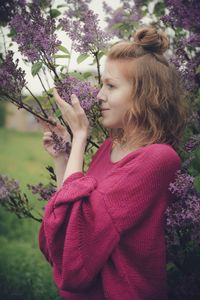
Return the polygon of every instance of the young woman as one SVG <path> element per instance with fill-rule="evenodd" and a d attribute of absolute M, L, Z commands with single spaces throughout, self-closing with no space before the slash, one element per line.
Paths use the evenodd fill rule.
<path fill-rule="evenodd" d="M 169 202 L 170 195 L 168 189 L 169 183 L 174 180 L 176 171 L 180 169 L 181 161 L 176 150 L 184 129 L 186 117 L 186 108 L 178 76 L 173 66 L 169 64 L 163 54 L 168 47 L 168 40 L 165 34 L 152 27 L 145 27 L 135 32 L 133 41 L 120 42 L 109 49 L 102 78 L 103 85 L 97 96 L 102 114 L 101 123 L 109 132 L 109 137 L 100 146 L 94 156 L 87 172 L 83 173 L 84 152 L 89 130 L 89 122 L 76 96 L 72 94 L 72 105 L 63 101 L 54 89 L 54 96 L 65 120 L 69 125 L 73 133 L 72 147 L 69 157 L 62 153 L 57 153 L 52 150 L 52 131 L 56 130 L 69 142 L 69 135 L 60 124 L 54 129 L 43 123 L 44 131 L 44 148 L 54 157 L 58 188 L 46 205 L 43 221 L 39 233 L 39 247 L 52 266 L 54 280 L 64 300 L 167 300 L 166 259 L 166 251 L 164 231 L 164 213 Z"/>

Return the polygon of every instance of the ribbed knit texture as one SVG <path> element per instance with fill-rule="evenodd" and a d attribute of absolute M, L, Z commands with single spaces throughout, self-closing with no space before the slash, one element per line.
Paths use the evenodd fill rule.
<path fill-rule="evenodd" d="M 175 172 L 181 167 L 181 160 L 172 147 L 166 144 L 153 144 L 138 149 L 130 153 L 118 162 L 114 163 L 110 161 L 111 145 L 111 139 L 107 138 L 93 157 L 91 164 L 86 174 L 82 172 L 76 172 L 67 178 L 60 189 L 51 197 L 46 206 L 43 220 L 39 234 L 39 246 L 44 255 L 52 266 L 53 272 L 53 277 L 63 299 L 74 300 L 167 300 L 166 264 L 166 249 L 164 231 L 164 213 L 167 207 L 170 195 L 168 188 L 170 182 L 174 180 Z"/>

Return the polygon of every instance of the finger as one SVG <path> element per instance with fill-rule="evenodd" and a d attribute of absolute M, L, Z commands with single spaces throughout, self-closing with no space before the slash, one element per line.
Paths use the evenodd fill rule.
<path fill-rule="evenodd" d="M 52 141 L 52 138 L 50 137 L 43 137 L 43 141 L 45 142 L 48 141 Z"/>
<path fill-rule="evenodd" d="M 81 111 L 82 113 L 83 110 L 80 104 L 80 102 L 78 98 L 75 94 L 72 94 L 71 97 L 71 101 L 73 108 L 74 108 L 78 111 Z"/>
<path fill-rule="evenodd" d="M 67 109 L 65 108 L 70 108 L 71 106 L 59 96 L 59 95 L 56 88 L 53 89 L 53 94 L 55 99 L 57 103 L 61 110 L 63 108 Z"/>
<path fill-rule="evenodd" d="M 44 132 L 43 136 L 52 136 L 52 132 L 46 131 L 48 132 Z"/>

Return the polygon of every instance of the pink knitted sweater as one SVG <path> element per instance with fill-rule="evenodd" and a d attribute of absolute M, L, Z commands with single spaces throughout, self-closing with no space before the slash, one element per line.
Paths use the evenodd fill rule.
<path fill-rule="evenodd" d="M 91 164 L 86 174 L 82 172 L 75 172 L 66 179 L 60 189 L 52 195 L 46 206 L 43 220 L 39 234 L 39 247 L 53 268 L 53 277 L 63 299 L 72 300 L 167 300 L 166 263 L 166 251 L 164 231 L 164 213 L 169 201 L 170 194 L 168 190 L 169 183 L 174 180 L 176 171 L 180 169 L 181 161 L 178 155 L 172 147 L 166 144 L 154 144 L 142 147 L 130 153 L 114 164 L 110 159 L 112 142 L 109 137 L 103 143 L 93 157 Z"/>

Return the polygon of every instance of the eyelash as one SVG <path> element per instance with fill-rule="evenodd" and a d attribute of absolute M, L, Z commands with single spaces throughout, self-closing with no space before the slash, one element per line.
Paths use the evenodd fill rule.
<path fill-rule="evenodd" d="M 111 84 L 107 84 L 107 86 L 111 87 L 109 88 L 113 88 L 115 87 Z"/>

